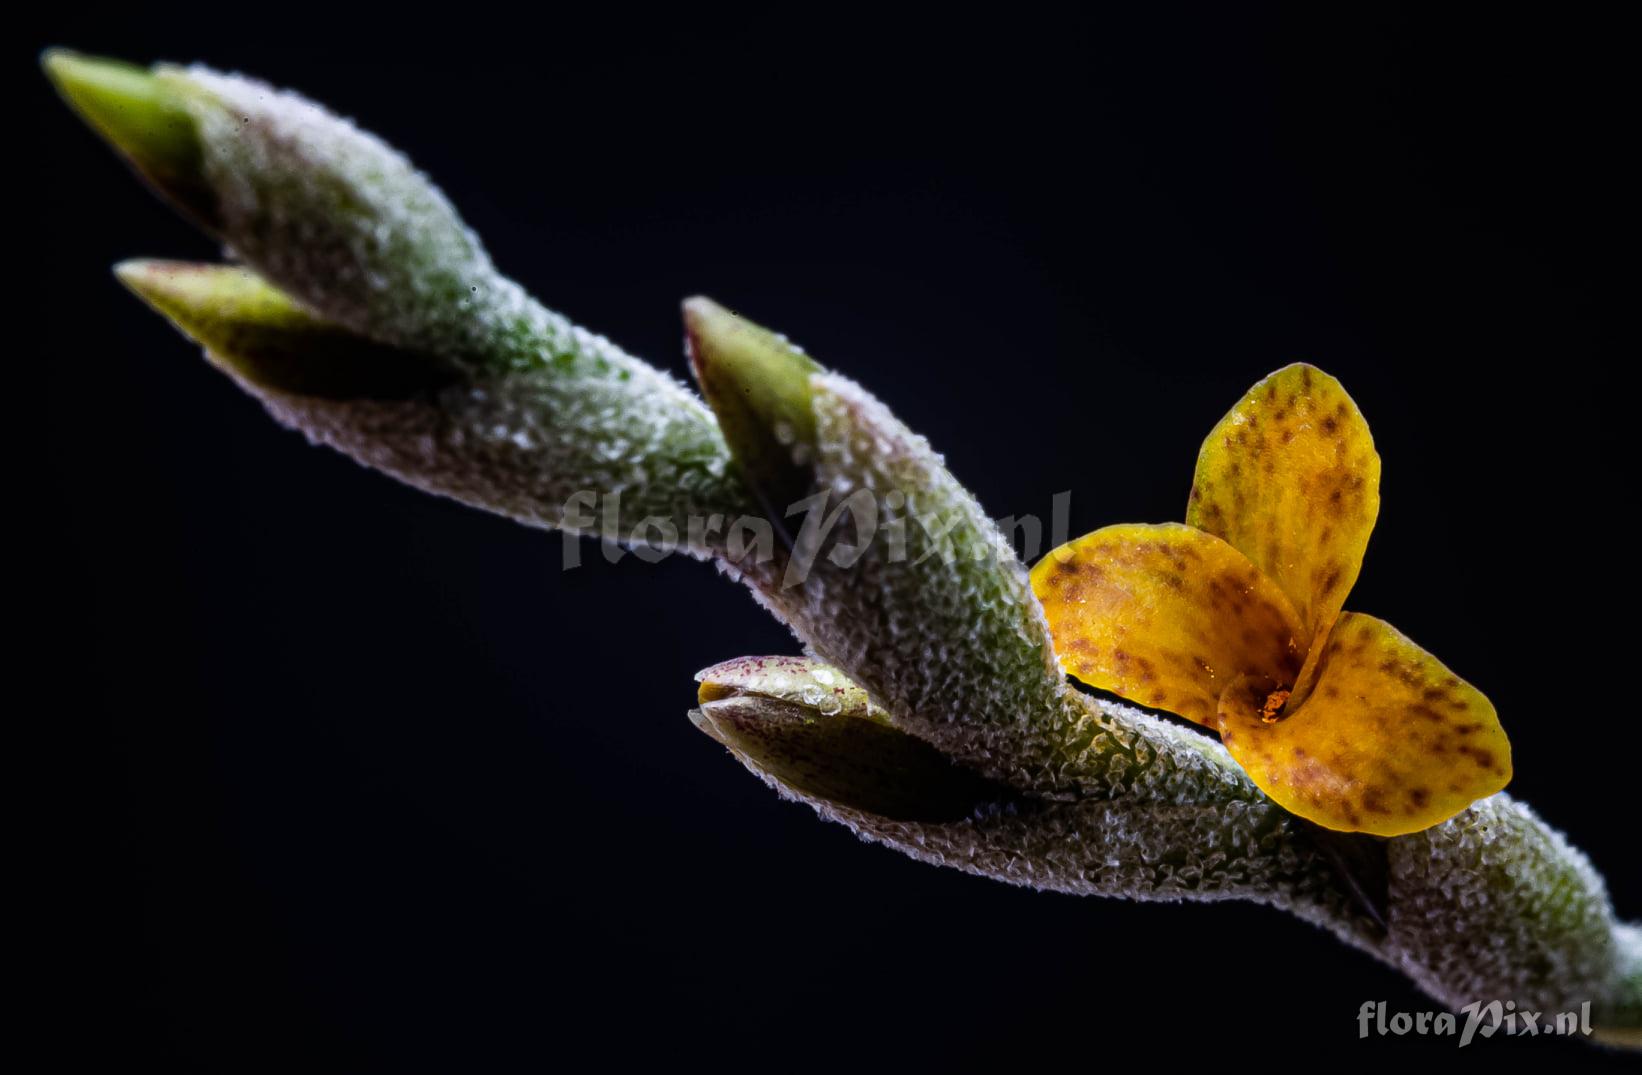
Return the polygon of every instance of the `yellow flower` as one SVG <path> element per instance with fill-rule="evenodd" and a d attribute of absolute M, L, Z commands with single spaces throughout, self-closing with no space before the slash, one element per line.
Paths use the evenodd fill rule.
<path fill-rule="evenodd" d="M 1210 433 L 1200 451 L 1185 524 L 1117 525 L 1095 531 L 1048 554 L 1031 572 L 1032 587 L 1044 606 L 1063 669 L 1087 684 L 1216 729 L 1227 749 L 1265 793 L 1289 811 L 1331 829 L 1393 836 L 1429 828 L 1506 786 L 1512 773 L 1509 742 L 1488 699 L 1383 620 L 1340 610 L 1358 572 L 1379 509 L 1380 461 L 1364 418 L 1338 381 L 1310 365 L 1296 363 L 1258 382 Z"/>

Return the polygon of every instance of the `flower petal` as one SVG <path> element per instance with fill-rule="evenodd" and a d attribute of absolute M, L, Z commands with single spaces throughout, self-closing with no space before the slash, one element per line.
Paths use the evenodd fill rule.
<path fill-rule="evenodd" d="M 1309 365 L 1295 364 L 1278 371 L 1255 385 L 1205 439 L 1199 456 L 1185 521 L 1231 543 L 1281 585 L 1298 612 L 1309 638 L 1327 632 L 1357 577 L 1379 507 L 1380 460 L 1362 414 L 1337 380 Z"/>
<path fill-rule="evenodd" d="M 1301 623 L 1284 594 L 1246 557 L 1218 538 L 1183 524 L 1131 524 L 1102 528 L 1049 553 L 1031 572 L 1032 586 L 1044 608 L 1062 667 L 1077 679 L 1136 702 L 1214 726 L 1220 693 L 1239 676 L 1254 673 L 1292 683 L 1301 659 Z"/>
<path fill-rule="evenodd" d="M 1250 677 L 1230 688 L 1220 702 L 1221 735 L 1224 745 L 1260 788 L 1283 807 L 1326 828 L 1394 836 L 1423 830 L 1447 819 L 1508 784 L 1512 770 L 1509 742 L 1488 699 L 1387 623 L 1369 615 L 1341 614 L 1322 653 L 1318 682 L 1309 699 L 1289 714 L 1268 724 L 1261 713 L 1274 684 Z"/>

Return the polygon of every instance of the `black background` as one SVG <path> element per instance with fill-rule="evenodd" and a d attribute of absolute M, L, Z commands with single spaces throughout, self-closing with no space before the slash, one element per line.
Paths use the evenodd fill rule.
<path fill-rule="evenodd" d="M 1599 18 L 1368 7 L 1329 14 L 1159 7 L 1053 18 L 1014 8 L 917 20 L 824 8 L 744 17 L 443 6 L 375 16 L 269 4 L 42 11 L 9 52 L 17 71 L 46 43 L 138 59 L 202 60 L 298 88 L 403 148 L 443 185 L 507 270 L 553 306 L 682 376 L 678 299 L 704 292 L 787 334 L 894 405 L 996 514 L 1047 513 L 1053 492 L 1073 490 L 1073 533 L 1111 522 L 1179 519 L 1199 439 L 1252 381 L 1301 358 L 1339 375 L 1369 417 L 1384 461 L 1383 510 L 1351 607 L 1388 618 L 1493 697 L 1515 745 L 1514 792 L 1591 854 L 1625 916 L 1642 914 L 1634 857 L 1633 400 L 1621 378 L 1615 277 L 1631 258 L 1618 239 L 1617 153 L 1635 125 L 1619 108 L 1614 26 Z M 791 637 L 706 565 L 680 559 L 559 569 L 561 540 L 410 491 L 281 431 L 108 275 L 128 255 L 211 257 L 215 252 L 134 182 L 37 78 L 22 90 L 33 144 L 28 200 L 12 206 L 46 286 L 39 339 L 17 366 L 45 383 L 26 397 L 24 469 L 51 485 L 29 527 L 47 537 L 54 601 L 35 635 L 71 667 L 30 718 L 54 736 L 49 789 L 27 816 L 47 832 L 46 889 L 66 924 L 48 929 L 76 1025 L 57 1043 L 224 1071 L 297 1062 L 359 1068 L 543 1067 L 582 1054 L 651 1062 L 1108 1064 L 1113 1056 L 1269 1066 L 1423 1053 L 1496 1062 L 1506 1049 L 1601 1067 L 1618 1058 L 1559 1044 L 1356 1039 L 1360 1003 L 1429 1008 L 1401 977 L 1279 913 L 1244 905 L 1142 906 L 1034 893 L 910 862 L 778 800 L 685 721 L 696 669 L 740 653 L 795 651 Z"/>

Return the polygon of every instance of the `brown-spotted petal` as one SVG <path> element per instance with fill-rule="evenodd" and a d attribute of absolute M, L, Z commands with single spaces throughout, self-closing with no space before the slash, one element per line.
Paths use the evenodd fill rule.
<path fill-rule="evenodd" d="M 1510 746 L 1490 700 L 1390 625 L 1372 616 L 1346 612 L 1339 617 L 1322 652 L 1316 686 L 1303 705 L 1272 721 L 1272 681 L 1249 677 L 1230 688 L 1219 703 L 1222 743 L 1265 793 L 1289 811 L 1330 829 L 1394 836 L 1423 830 L 1454 816 L 1472 803 L 1504 788 L 1512 773 Z"/>
<path fill-rule="evenodd" d="M 1079 680 L 1144 705 L 1173 712 L 1201 724 L 1214 726 L 1220 694 L 1242 674 L 1259 674 L 1292 683 L 1302 657 L 1300 620 L 1282 591 L 1241 553 L 1216 537 L 1183 524 L 1128 524 L 1102 528 L 1053 551 L 1034 567 L 1030 580 L 1047 616 L 1061 666 Z"/>
<path fill-rule="evenodd" d="M 1290 598 L 1310 638 L 1327 631 L 1357 577 L 1379 507 L 1380 460 L 1362 414 L 1337 380 L 1310 365 L 1296 364 L 1277 371 L 1254 386 L 1203 441 L 1187 511 L 1187 523 L 1228 541 L 1271 576 Z"/>

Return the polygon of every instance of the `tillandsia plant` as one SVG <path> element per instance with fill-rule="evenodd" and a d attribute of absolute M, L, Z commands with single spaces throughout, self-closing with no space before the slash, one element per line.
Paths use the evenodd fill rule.
<path fill-rule="evenodd" d="M 796 633 L 806 655 L 736 659 L 702 671 L 692 721 L 773 788 L 868 838 L 923 860 L 1034 888 L 1136 900 L 1250 900 L 1285 910 L 1398 969 L 1444 1005 L 1498 1002 L 1536 1013 L 1588 1009 L 1605 1041 L 1642 1045 L 1642 928 L 1616 920 L 1602 880 L 1583 855 L 1505 792 L 1510 750 L 1488 699 L 1379 619 L 1341 611 L 1378 509 L 1379 464 L 1364 420 L 1339 384 L 1311 367 L 1289 367 L 1256 386 L 1205 442 L 1184 526 L 1107 528 L 1050 554 L 1030 576 L 998 529 L 925 442 L 868 393 L 778 336 L 700 297 L 683 304 L 689 359 L 703 398 L 537 302 L 499 272 L 443 195 L 392 148 L 300 97 L 200 67 L 141 68 L 54 52 L 44 62 L 65 100 L 161 194 L 227 247 L 233 264 L 121 263 L 119 280 L 203 347 L 207 358 L 283 424 L 405 482 L 523 522 L 710 558 Z M 1066 672 L 1126 699 L 1188 717 L 1220 738 L 1073 685 Z"/>

